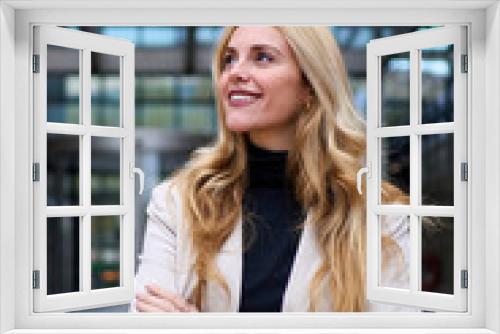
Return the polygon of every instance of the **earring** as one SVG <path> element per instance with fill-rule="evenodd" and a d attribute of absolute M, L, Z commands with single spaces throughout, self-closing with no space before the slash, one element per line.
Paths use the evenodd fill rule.
<path fill-rule="evenodd" d="M 305 109 L 308 113 L 311 110 L 312 106 L 312 98 L 307 98 L 306 101 L 305 105 Z"/>

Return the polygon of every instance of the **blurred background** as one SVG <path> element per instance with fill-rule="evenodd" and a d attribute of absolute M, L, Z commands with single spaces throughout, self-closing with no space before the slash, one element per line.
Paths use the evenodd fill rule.
<path fill-rule="evenodd" d="M 146 218 L 146 208 L 153 188 L 187 160 L 193 150 L 214 140 L 217 130 L 211 74 L 211 60 L 214 46 L 222 31 L 222 27 L 124 27 L 82 27 L 67 28 L 126 39 L 135 44 L 135 86 L 136 166 L 142 169 L 145 175 L 144 194 L 135 198 L 136 241 L 136 261 L 142 250 Z M 78 51 L 49 46 L 47 108 L 49 122 L 79 123 L 79 70 Z M 49 242 L 48 253 L 48 294 L 79 291 L 79 266 L 78 262 L 79 238 L 78 218 L 51 218 L 47 225 Z M 366 45 L 370 40 L 430 28 L 398 26 L 378 27 L 359 27 L 339 26 L 330 28 L 342 50 L 348 71 L 354 104 L 362 117 L 366 116 Z M 48 205 L 79 205 L 79 145 L 78 136 L 52 134 L 47 136 Z M 92 289 L 120 286 L 119 240 L 120 218 L 114 216 L 92 218 Z M 119 103 L 119 57 L 93 54 L 91 59 L 92 75 L 92 125 L 116 126 L 120 124 Z M 112 139 L 92 138 L 92 205 L 118 204 L 120 200 L 120 143 Z M 409 97 L 401 82 L 405 82 L 409 67 L 401 55 L 385 61 L 386 83 L 384 89 L 387 113 L 394 115 L 396 124 L 401 117 L 399 109 L 407 107 Z M 385 177 L 405 191 L 409 176 L 407 143 L 403 140 L 385 145 L 389 173 Z M 438 84 L 448 92 L 453 87 L 450 54 L 446 48 L 431 53 L 425 72 L 431 85 Z M 433 90 L 427 89 L 427 122 L 434 122 L 433 117 L 443 117 L 452 105 L 452 95 L 447 99 L 432 96 Z M 445 196 L 432 192 L 450 192 L 450 177 L 445 170 L 425 180 L 426 184 L 435 184 L 429 191 L 430 196 Z M 429 151 L 449 162 L 449 140 L 426 140 Z M 443 245 L 443 236 L 437 238 L 430 236 L 428 249 L 432 256 Z M 440 279 L 426 291 L 449 291 L 449 281 Z M 92 312 L 127 312 L 127 305 L 88 310 Z M 449 254 L 441 257 L 440 268 L 449 267 Z M 440 159 L 436 158 L 430 164 L 431 169 L 439 168 Z M 437 109 L 445 111 L 433 114 Z"/>

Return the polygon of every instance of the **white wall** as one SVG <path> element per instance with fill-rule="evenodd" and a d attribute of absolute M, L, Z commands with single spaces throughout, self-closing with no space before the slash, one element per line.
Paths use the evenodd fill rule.
<path fill-rule="evenodd" d="M 486 290 L 486 327 L 496 332 L 500 332 L 500 288 L 499 283 L 500 279 L 499 266 L 500 256 L 499 237 L 500 233 L 499 222 L 500 179 L 499 175 L 500 167 L 500 119 L 499 115 L 500 105 L 500 40 L 498 32 L 500 28 L 500 5 L 497 3 L 488 7 L 486 25 L 486 75 L 492 76 L 486 80 L 491 83 L 486 86 L 486 99 L 489 105 L 489 112 L 485 112 L 486 154 L 485 175 L 489 176 L 486 185 L 485 221 L 490 223 L 489 230 L 486 234 L 485 253 L 493 255 L 487 257 L 485 277 L 487 286 L 493 287 Z M 497 33 L 488 33 L 496 30 Z"/>
<path fill-rule="evenodd" d="M 14 222 L 14 192 L 15 180 L 14 165 L 15 161 L 14 150 L 14 126 L 15 122 L 14 101 L 14 85 L 11 81 L 14 76 L 14 9 L 0 2 L 0 162 L 0 221 Z M 0 282 L 0 308 L 7 312 L 0 312 L 0 333 L 10 329 L 14 328 L 14 260 L 13 256 L 4 256 L 4 254 L 14 254 L 14 239 L 11 231 L 6 231 L 6 224 L 0 224 L 0 265 L 0 272 L 3 278 Z"/>

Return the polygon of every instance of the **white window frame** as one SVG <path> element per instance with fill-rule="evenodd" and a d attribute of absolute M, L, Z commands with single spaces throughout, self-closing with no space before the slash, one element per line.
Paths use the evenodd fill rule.
<path fill-rule="evenodd" d="M 500 218 L 500 151 L 499 118 L 500 100 L 500 6 L 496 0 L 382 0 L 374 2 L 365 0 L 309 1 L 267 1 L 263 4 L 249 1 L 182 1 L 126 1 L 41 0 L 35 1 L 5 0 L 0 3 L 0 289 L 0 333 L 39 333 L 46 332 L 71 333 L 104 333 L 108 332 L 133 333 L 148 333 L 144 328 L 168 328 L 161 332 L 197 332 L 187 328 L 198 328 L 201 333 L 212 327 L 211 333 L 247 333 L 251 327 L 253 332 L 271 332 L 320 333 L 387 333 L 389 325 L 394 327 L 393 333 L 500 333 L 500 229 L 498 225 Z M 344 314 L 340 313 L 255 315 L 251 314 L 177 314 L 155 315 L 99 314 L 32 314 L 31 268 L 32 234 L 31 165 L 32 113 L 31 86 L 31 27 L 35 24 L 86 25 L 205 25 L 248 24 L 401 25 L 468 24 L 471 32 L 469 40 L 471 81 L 468 97 L 469 168 L 468 213 L 468 256 L 470 263 L 468 310 L 466 314 L 442 313 L 384 313 Z"/>
<path fill-rule="evenodd" d="M 34 309 L 41 312 L 46 311 L 75 310 L 127 303 L 134 297 L 134 217 L 135 207 L 134 176 L 133 169 L 135 165 L 135 76 L 134 46 L 131 42 L 111 37 L 56 27 L 36 26 L 33 41 L 34 54 L 39 56 L 39 72 L 33 75 L 34 110 L 33 114 L 34 142 L 34 162 L 39 164 L 39 181 L 33 183 L 34 212 L 33 231 L 34 244 L 33 269 L 39 271 L 39 288 L 34 289 Z M 79 217 L 79 290 L 75 292 L 47 295 L 47 217 Z M 77 51 L 79 56 L 79 124 L 47 122 L 47 77 L 48 45 L 56 45 Z M 72 206 L 47 206 L 47 134 L 60 134 L 79 135 L 79 204 Z M 92 124 L 91 115 L 91 56 L 92 52 L 119 57 L 119 83 L 120 97 L 119 104 L 119 126 L 97 126 Z M 117 216 L 119 225 L 119 286 L 105 289 L 91 289 L 91 243 L 92 217 Z M 116 205 L 91 205 L 91 139 L 99 137 L 119 140 L 119 157 L 120 203 Z"/>
<path fill-rule="evenodd" d="M 467 181 L 461 179 L 461 163 L 467 163 L 467 134 L 466 130 L 467 100 L 467 81 L 470 72 L 462 72 L 462 55 L 467 55 L 467 30 L 465 26 L 456 25 L 435 28 L 373 40 L 367 46 L 367 163 L 369 170 L 366 181 L 367 211 L 367 299 L 383 302 L 416 306 L 426 309 L 458 311 L 462 312 L 467 310 L 467 289 L 461 287 L 461 270 L 467 270 L 467 243 L 466 239 L 467 217 Z M 423 49 L 453 44 L 453 122 L 422 124 L 421 119 L 422 70 L 420 65 Z M 452 281 L 453 293 L 449 294 L 421 291 L 422 263 L 422 228 L 420 220 L 423 216 L 452 217 L 453 230 L 453 247 L 451 251 L 453 259 Z M 452 162 L 454 204 L 450 206 L 421 205 L 422 172 L 421 164 L 423 160 L 421 139 L 423 134 L 453 134 L 453 158 Z M 409 54 L 409 121 L 408 125 L 390 126 L 382 126 L 382 88 L 381 57 L 403 53 Z M 409 204 L 381 203 L 382 166 L 381 161 L 382 154 L 381 141 L 391 137 L 405 137 L 409 139 L 409 162 L 410 170 L 409 181 Z M 395 218 L 406 217 L 403 223 L 409 227 L 408 244 L 408 286 L 404 288 L 396 288 L 380 285 L 382 281 L 381 236 L 381 224 L 384 219 L 390 220 Z"/>

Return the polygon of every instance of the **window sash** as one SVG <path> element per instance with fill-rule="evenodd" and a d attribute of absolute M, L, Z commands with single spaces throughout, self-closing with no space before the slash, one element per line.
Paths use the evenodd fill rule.
<path fill-rule="evenodd" d="M 467 183 L 462 181 L 460 167 L 462 162 L 467 162 L 466 114 L 467 108 L 466 89 L 466 75 L 461 72 L 461 55 L 466 53 L 466 27 L 449 26 L 373 40 L 367 45 L 367 76 L 368 98 L 367 121 L 367 160 L 372 169 L 367 180 L 367 294 L 368 300 L 421 307 L 427 309 L 455 311 L 467 311 L 467 289 L 461 289 L 461 270 L 467 270 L 467 225 Z M 420 49 L 454 44 L 453 78 L 454 82 L 453 109 L 454 123 L 418 124 L 421 104 L 420 87 Z M 437 216 L 454 217 L 453 226 L 453 291 L 452 295 L 420 291 L 422 273 L 421 262 L 421 224 L 419 219 L 424 216 Z M 454 133 L 453 159 L 454 183 L 454 206 L 428 206 L 420 204 L 422 179 L 421 170 L 422 157 L 421 152 L 421 134 Z M 379 219 L 382 214 L 396 214 L 409 216 L 409 239 L 410 245 L 409 290 L 379 286 L 381 262 L 380 241 L 381 232 Z M 381 56 L 410 52 L 410 88 L 410 124 L 405 126 L 381 127 Z M 381 190 L 381 139 L 396 136 L 408 136 L 410 143 L 410 205 L 384 205 L 378 203 Z"/>
<path fill-rule="evenodd" d="M 40 72 L 34 75 L 34 161 L 40 163 L 40 181 L 33 184 L 34 196 L 34 256 L 33 270 L 40 270 L 40 288 L 34 290 L 34 312 L 59 311 L 71 311 L 81 309 L 127 303 L 133 297 L 134 253 L 134 175 L 129 171 L 129 167 L 134 165 L 135 146 L 134 137 L 134 46 L 129 42 L 98 35 L 58 27 L 43 26 L 35 28 L 34 53 L 40 55 Z M 80 105 L 79 114 L 80 124 L 53 123 L 47 121 L 47 45 L 52 45 L 79 50 L 79 95 Z M 48 217 L 79 217 L 79 291 L 47 295 L 47 221 Z M 77 135 L 79 139 L 79 205 L 71 206 L 46 206 L 47 200 L 47 134 L 64 134 Z M 95 126 L 91 124 L 91 72 L 90 61 L 91 51 L 120 57 L 120 127 Z M 91 288 L 91 218 L 93 216 L 119 216 L 119 252 L 120 286 L 96 290 Z M 91 205 L 91 140 L 93 136 L 115 138 L 120 141 L 120 205 Z"/>

